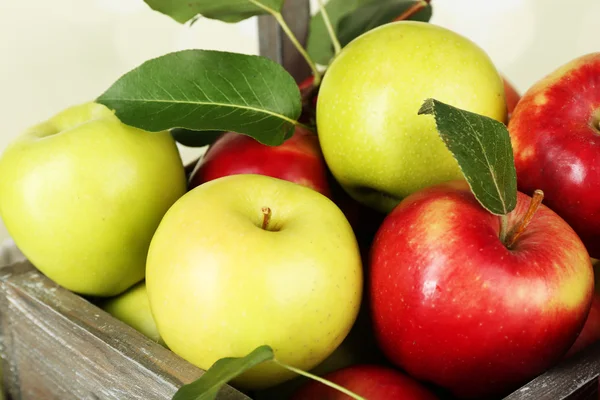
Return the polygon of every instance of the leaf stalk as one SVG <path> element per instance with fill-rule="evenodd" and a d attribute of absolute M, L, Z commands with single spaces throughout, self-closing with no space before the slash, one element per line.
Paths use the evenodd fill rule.
<path fill-rule="evenodd" d="M 319 86 L 321 81 L 321 74 L 317 68 L 316 65 L 302 45 L 300 43 L 284 19 L 281 13 L 263 4 L 257 0 L 247 0 L 251 3 L 264 10 L 273 16 L 276 20 L 284 32 L 288 37 L 292 43 L 303 57 L 311 69 L 314 77 L 313 86 Z"/>
<path fill-rule="evenodd" d="M 429 4 L 431 0 L 419 0 L 421 1 L 417 1 L 414 5 L 409 8 L 403 13 L 401 15 L 394 19 L 394 21 L 402 21 L 407 19 L 411 17 Z"/>
<path fill-rule="evenodd" d="M 331 20 L 325 6 L 324 7 L 323 0 L 318 0 L 318 2 L 322 16 L 323 16 L 323 20 L 327 29 L 335 50 L 335 55 L 338 55 L 341 51 L 341 45 L 332 25 Z"/>
<path fill-rule="evenodd" d="M 339 391 L 347 395 L 356 400 L 366 400 L 366 399 L 351 391 L 343 387 L 325 379 L 320 377 L 296 368 L 279 361 L 275 357 L 272 361 L 282 367 L 290 371 L 306 377 L 317 381 L 323 384 Z"/>

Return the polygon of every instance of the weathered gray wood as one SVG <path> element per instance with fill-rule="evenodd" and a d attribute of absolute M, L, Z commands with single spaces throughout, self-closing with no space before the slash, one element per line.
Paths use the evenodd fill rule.
<path fill-rule="evenodd" d="M 503 399 L 504 400 L 597 400 L 600 398 L 599 394 L 598 377 L 600 374 L 600 343 L 597 343 L 568 359 L 534 379 Z"/>
<path fill-rule="evenodd" d="M 299 82 L 311 75 L 311 71 L 307 63 L 282 30 L 276 20 L 270 15 L 258 16 L 259 36 L 259 48 L 260 54 L 271 59 L 280 64 Z M 282 11 L 282 16 L 300 43 L 304 46 L 307 39 L 310 15 L 310 4 L 309 0 L 287 0 Z"/>
<path fill-rule="evenodd" d="M 118 320 L 83 298 L 55 284 L 26 262 L 0 269 L 0 346 L 3 362 L 4 384 L 9 394 L 15 399 L 58 399 L 62 400 L 101 399 L 169 400 L 181 385 L 192 381 L 202 375 L 202 371 Z M 249 400 L 247 396 L 228 386 L 221 391 L 220 400 Z"/>

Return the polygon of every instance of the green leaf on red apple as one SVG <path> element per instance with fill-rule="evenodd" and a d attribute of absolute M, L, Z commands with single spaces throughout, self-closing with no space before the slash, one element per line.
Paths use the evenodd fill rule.
<path fill-rule="evenodd" d="M 488 117 L 457 108 L 433 99 L 426 99 L 419 111 L 420 115 L 426 114 L 434 116 L 437 129 L 442 139 L 457 161 L 473 193 L 482 206 L 492 213 L 498 215 L 506 215 L 515 208 L 517 201 L 517 183 L 513 152 L 507 127 L 503 123 Z"/>
<path fill-rule="evenodd" d="M 219 359 L 199 378 L 195 381 L 181 387 L 175 394 L 172 400 L 214 400 L 223 386 L 233 379 L 257 365 L 270 360 L 274 360 L 274 351 L 268 346 L 260 346 L 244 357 L 232 357 Z"/>
<path fill-rule="evenodd" d="M 181 128 L 175 128 L 171 130 L 171 134 L 175 141 L 186 147 L 203 147 L 212 144 L 217 138 L 221 136 L 224 132 L 220 131 L 195 131 L 187 129 Z"/>
<path fill-rule="evenodd" d="M 377 26 L 390 22 L 399 16 L 410 7 L 416 3 L 414 0 L 330 0 L 326 3 L 325 8 L 335 31 L 339 38 L 342 45 L 345 45 L 358 36 Z M 326 27 L 321 11 L 319 11 L 311 18 L 306 50 L 314 61 L 323 65 L 328 65 L 334 55 L 334 48 Z M 432 9 L 430 5 L 409 18 L 422 21 L 429 21 Z"/>
<path fill-rule="evenodd" d="M 382 0 L 375 3 L 370 3 L 362 5 L 341 19 L 338 29 L 338 37 L 341 45 L 345 46 L 360 35 L 382 25 L 392 22 L 406 11 L 415 5 L 415 0 Z M 432 16 L 432 6 L 429 4 L 406 19 L 409 20 L 428 22 Z"/>
<path fill-rule="evenodd" d="M 184 1 L 164 0 L 145 0 L 146 3 L 154 10 L 169 16 L 178 22 L 184 23 L 200 15 L 206 18 L 219 20 L 230 23 L 238 22 L 257 15 L 267 14 L 269 9 L 280 12 L 285 0 L 188 0 Z"/>
<path fill-rule="evenodd" d="M 159 131 L 176 128 L 183 128 L 199 132 L 232 131 L 250 136 L 265 145 L 279 145 L 292 136 L 302 109 L 300 91 L 293 77 L 280 65 L 265 57 L 207 50 L 182 50 L 149 60 L 122 76 L 95 101 L 115 110 L 117 116 L 126 124 L 149 131 Z"/>

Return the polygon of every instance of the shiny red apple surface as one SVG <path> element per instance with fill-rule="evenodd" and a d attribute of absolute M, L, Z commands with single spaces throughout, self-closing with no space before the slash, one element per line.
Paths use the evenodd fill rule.
<path fill-rule="evenodd" d="M 354 365 L 325 375 L 324 378 L 345 388 L 369 400 L 437 400 L 437 397 L 421 384 L 403 373 L 390 368 L 376 365 Z M 292 396 L 291 400 L 352 400 L 350 396 L 316 381 L 309 381 Z"/>
<path fill-rule="evenodd" d="M 545 203 L 571 225 L 584 242 L 591 257 L 600 258 L 600 52 L 580 57 L 562 66 L 535 84 L 524 94 L 514 111 L 509 124 L 509 129 L 515 157 L 519 191 L 530 194 L 538 188 L 545 192 Z"/>
<path fill-rule="evenodd" d="M 490 213 L 479 204 L 465 182 L 450 182 L 422 190 L 406 198 L 387 216 L 377 233 L 371 250 L 369 291 L 375 335 L 382 350 L 391 361 L 417 379 L 447 388 L 459 398 L 489 398 L 510 392 L 559 361 L 574 342 L 584 323 L 590 307 L 593 289 L 593 273 L 591 263 L 583 244 L 568 224 L 542 204 L 527 227 L 510 249 L 500 239 L 500 218 Z M 530 204 L 530 198 L 520 192 L 516 209 L 508 215 L 508 232 L 522 220 Z"/>
<path fill-rule="evenodd" d="M 279 146 L 271 146 L 265 145 L 246 135 L 230 132 L 225 133 L 214 142 L 200 160 L 190 178 L 189 185 L 189 190 L 203 183 L 225 176 L 239 174 L 257 174 L 269 176 L 293 182 L 313 189 L 329 197 L 330 191 L 327 173 L 327 169 L 318 140 L 316 135 L 298 126 L 292 137 Z"/>

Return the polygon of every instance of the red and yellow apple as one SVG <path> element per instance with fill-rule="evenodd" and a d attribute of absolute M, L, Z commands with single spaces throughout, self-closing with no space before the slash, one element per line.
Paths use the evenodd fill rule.
<path fill-rule="evenodd" d="M 505 96 L 505 100 L 507 107 L 507 117 L 508 121 L 509 121 L 516 106 L 520 100 L 521 97 L 519 93 L 509 80 L 507 78 L 503 77 Z"/>
<path fill-rule="evenodd" d="M 600 264 L 599 260 L 593 259 L 592 262 L 594 267 L 595 281 L 595 289 L 590 310 L 584 326 L 577 339 L 568 352 L 565 357 L 569 357 L 600 341 Z"/>
<path fill-rule="evenodd" d="M 394 399 L 403 400 L 435 400 L 439 398 L 422 384 L 401 372 L 384 366 L 365 364 L 360 364 L 335 371 L 324 376 L 324 378 L 353 392 L 369 400 L 389 400 Z M 292 396 L 290 400 L 351 400 L 350 396 L 317 381 L 309 381 Z"/>
<path fill-rule="evenodd" d="M 545 203 L 571 225 L 585 244 L 591 257 L 600 258 L 600 52 L 582 56 L 567 63 L 540 80 L 523 95 L 512 115 L 509 127 L 515 159 L 519 191 L 529 194 L 538 188 L 545 192 Z"/>
<path fill-rule="evenodd" d="M 379 345 L 390 360 L 416 378 L 448 389 L 460 398 L 489 398 L 507 393 L 552 366 L 564 356 L 581 330 L 589 311 L 594 285 L 592 267 L 584 245 L 568 224 L 542 204 L 523 233 L 509 249 L 500 239 L 500 217 L 491 214 L 478 203 L 465 181 L 455 181 L 433 186 L 409 196 L 386 217 L 375 238 L 371 253 L 369 289 L 375 332 Z M 507 217 L 509 233 L 522 220 L 529 206 L 530 198 L 519 192 L 517 206 Z"/>
<path fill-rule="evenodd" d="M 320 147 L 318 137 L 314 134 L 301 127 L 297 127 L 292 137 L 279 146 L 271 146 L 263 144 L 249 136 L 233 132 L 226 132 L 214 142 L 199 161 L 195 169 L 191 174 L 188 187 L 192 189 L 206 182 L 225 176 L 241 174 L 258 174 L 277 178 L 293 182 L 313 189 L 329 197 L 330 191 L 327 173 L 327 168 Z"/>

